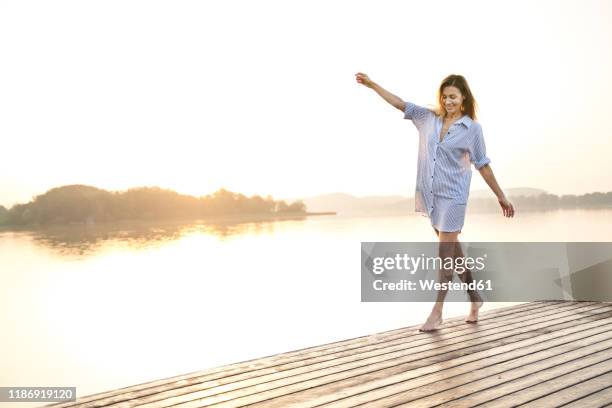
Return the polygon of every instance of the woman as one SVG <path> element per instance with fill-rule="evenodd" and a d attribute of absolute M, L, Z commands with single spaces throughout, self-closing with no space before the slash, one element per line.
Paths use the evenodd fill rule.
<path fill-rule="evenodd" d="M 496 196 L 505 217 L 514 217 L 514 209 L 499 186 L 489 164 L 481 126 L 476 120 L 476 102 L 464 77 L 460 75 L 450 75 L 443 80 L 438 90 L 438 107 L 432 110 L 405 101 L 389 92 L 374 82 L 364 73 L 356 73 L 357 82 L 372 89 L 390 104 L 404 113 L 404 118 L 412 120 L 419 132 L 419 147 L 415 201 L 416 211 L 428 215 L 435 232 L 439 239 L 439 255 L 442 259 L 464 257 L 457 237 L 463 226 L 471 178 L 471 170 L 470 163 L 474 165 Z M 421 327 L 421 331 L 435 331 L 442 323 L 442 311 L 446 291 L 439 291 L 435 304 L 428 319 Z M 483 300 L 475 290 L 468 290 L 471 303 L 470 312 L 465 322 L 474 323 L 478 320 L 478 312 Z M 439 275 L 439 281 L 446 282 L 452 280 L 453 270 L 443 269 Z M 464 282 L 472 282 L 471 271 L 467 270 L 458 276 Z"/>

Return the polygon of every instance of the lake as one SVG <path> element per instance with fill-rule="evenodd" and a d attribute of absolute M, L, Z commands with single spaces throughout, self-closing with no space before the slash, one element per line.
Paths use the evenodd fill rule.
<path fill-rule="evenodd" d="M 0 322 L 2 329 L 0 364 L 0 386 L 76 386 L 80 396 L 240 361 L 421 323 L 432 305 L 427 303 L 360 303 L 360 241 L 436 241 L 427 219 L 419 216 L 353 217 L 339 215 L 311 217 L 300 220 L 209 225 L 161 223 L 157 224 L 127 223 L 98 226 L 53 227 L 30 230 L 0 230 L 0 254 L 3 281 L 0 290 Z M 461 241 L 612 241 L 612 210 L 564 210 L 548 212 L 520 213 L 512 220 L 497 214 L 468 214 Z M 446 318 L 466 313 L 468 304 L 450 303 L 445 306 Z M 485 310 L 507 304 L 485 304 Z M 20 408 L 42 404 L 16 403 Z"/>

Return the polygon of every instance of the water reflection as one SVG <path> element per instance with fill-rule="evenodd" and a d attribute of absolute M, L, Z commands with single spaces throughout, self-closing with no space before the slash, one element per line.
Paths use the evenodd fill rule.
<path fill-rule="evenodd" d="M 131 250 L 148 249 L 158 247 L 193 234 L 200 234 L 212 236 L 222 241 L 231 239 L 241 235 L 269 235 L 274 233 L 278 223 L 290 221 L 304 221 L 307 217 L 288 217 L 281 220 L 226 220 L 187 222 L 121 222 L 90 225 L 57 225 L 53 226 L 6 228 L 0 229 L 0 234 L 4 232 L 10 232 L 28 236 L 36 244 L 52 250 L 56 254 L 69 257 L 74 256 L 80 257 L 93 255 L 105 248 L 119 246 Z"/>
<path fill-rule="evenodd" d="M 218 241 L 231 241 L 247 236 L 257 239 L 263 236 L 278 237 L 280 232 L 286 231 L 309 244 L 325 237 L 331 239 L 365 241 L 410 241 L 419 242 L 437 240 L 427 220 L 419 216 L 359 217 L 336 215 L 332 216 L 297 217 L 277 219 L 222 219 L 193 222 L 121 222 L 90 225 L 68 225 L 31 228 L 0 228 L 0 237 L 5 246 L 10 240 L 15 244 L 28 242 L 62 257 L 86 258 L 108 250 L 140 250 L 160 247 L 190 236 L 208 237 Z M 506 219 L 497 214 L 470 214 L 461 235 L 463 242 L 487 241 L 492 242 L 551 242 L 612 241 L 612 209 L 598 211 L 574 210 L 523 213 L 513 219 Z"/>

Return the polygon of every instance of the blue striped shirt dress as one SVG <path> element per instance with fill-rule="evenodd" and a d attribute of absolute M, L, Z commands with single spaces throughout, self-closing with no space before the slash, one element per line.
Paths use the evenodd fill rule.
<path fill-rule="evenodd" d="M 411 119 L 419 134 L 419 139 L 415 201 L 415 210 L 428 216 L 433 227 L 442 232 L 460 232 L 463 226 L 471 179 L 471 163 L 477 170 L 491 162 L 487 155 L 481 125 L 465 115 L 453 123 L 440 143 L 439 137 L 443 126 L 443 119 L 439 117 L 431 110 L 405 101 L 404 119 Z"/>

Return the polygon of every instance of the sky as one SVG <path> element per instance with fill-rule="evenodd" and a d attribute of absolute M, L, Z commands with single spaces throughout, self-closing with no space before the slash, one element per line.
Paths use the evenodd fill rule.
<path fill-rule="evenodd" d="M 356 195 L 414 195 L 417 137 L 416 127 L 372 91 L 355 83 L 354 74 L 361 71 L 401 98 L 424 106 L 434 104 L 438 85 L 450 73 L 465 75 L 480 107 L 479 114 L 492 167 L 502 188 L 525 187 L 541 188 L 555 194 L 576 194 L 612 190 L 612 135 L 608 123 L 612 93 L 612 2 L 591 0 L 490 2 L 486 1 L 217 1 L 0 1 L 0 204 L 9 206 L 64 184 L 85 184 L 112 190 L 154 185 L 193 195 L 209 194 L 221 187 L 249 195 L 300 198 L 339 191 Z M 472 189 L 487 188 L 482 178 L 474 171 Z"/>

